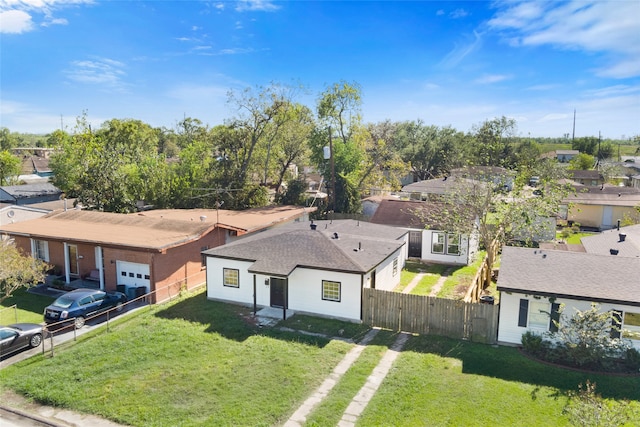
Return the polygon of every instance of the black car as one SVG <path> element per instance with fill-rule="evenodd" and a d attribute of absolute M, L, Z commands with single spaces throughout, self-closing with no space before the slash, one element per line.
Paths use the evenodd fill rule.
<path fill-rule="evenodd" d="M 44 313 L 44 319 L 47 324 L 60 322 L 73 319 L 75 323 L 75 328 L 80 328 L 84 326 L 86 318 L 103 312 L 115 307 L 116 311 L 121 311 L 127 299 L 126 295 L 120 292 L 108 292 L 92 289 L 77 289 L 64 294 L 56 299 L 53 303 L 45 308 Z"/>
<path fill-rule="evenodd" d="M 37 347 L 42 343 L 43 337 L 43 328 L 41 324 L 25 323 L 19 323 L 6 326 L 0 326 L 0 355 L 4 355 L 18 351 L 23 349 Z"/>

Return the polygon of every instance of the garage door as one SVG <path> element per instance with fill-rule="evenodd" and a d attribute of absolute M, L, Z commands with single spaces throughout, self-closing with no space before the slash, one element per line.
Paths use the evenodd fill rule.
<path fill-rule="evenodd" d="M 121 285 L 125 285 L 129 287 L 138 287 L 145 286 L 148 292 L 150 288 L 150 270 L 148 264 L 144 264 L 121 261 L 117 261 L 116 265 L 117 271 L 117 278 L 118 276 L 117 284 Z"/>

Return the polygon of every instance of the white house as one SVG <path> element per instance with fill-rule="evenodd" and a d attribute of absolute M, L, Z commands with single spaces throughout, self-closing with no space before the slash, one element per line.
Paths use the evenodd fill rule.
<path fill-rule="evenodd" d="M 407 231 L 355 220 L 335 220 L 292 223 L 242 238 L 223 246 L 204 251 L 207 273 L 207 298 L 257 307 L 276 307 L 311 314 L 353 321 L 361 321 L 362 289 L 366 287 L 391 290 L 399 283 L 401 270 L 406 260 L 407 240 Z"/>
<path fill-rule="evenodd" d="M 438 202 L 427 202 L 411 200 L 390 199 L 380 199 L 375 211 L 371 218 L 372 223 L 399 227 L 409 232 L 408 249 L 408 257 L 417 258 L 423 261 L 455 265 L 468 265 L 473 262 L 478 251 L 478 241 L 477 234 L 467 235 L 461 235 L 446 231 L 437 223 L 441 206 Z M 470 223 L 474 220 L 470 218 Z"/>
<path fill-rule="evenodd" d="M 528 331 L 537 333 L 554 332 L 556 326 L 553 320 L 561 318 L 558 313 L 562 305 L 564 314 L 560 320 L 571 317 L 575 312 L 589 309 L 592 303 L 596 303 L 602 311 L 612 311 L 622 323 L 622 337 L 631 339 L 634 346 L 640 350 L 640 258 L 551 250 L 545 250 L 516 247 L 503 247 L 500 270 L 497 287 L 500 297 L 498 343 L 521 344 L 522 334 Z M 612 328 L 612 336 L 618 336 L 616 330 Z"/>

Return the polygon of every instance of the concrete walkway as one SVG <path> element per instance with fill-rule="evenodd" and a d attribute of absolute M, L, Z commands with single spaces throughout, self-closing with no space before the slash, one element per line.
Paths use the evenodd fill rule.
<path fill-rule="evenodd" d="M 409 334 L 401 333 L 388 351 L 387 351 L 345 411 L 338 425 L 342 427 L 349 427 L 353 426 L 372 398 L 389 371 L 394 362 L 410 336 Z M 326 396 L 358 358 L 366 346 L 377 333 L 379 329 L 371 329 L 361 342 L 348 352 L 332 373 L 322 384 L 296 411 L 284 425 L 284 427 L 300 427 L 305 424 L 307 417 Z"/>
<path fill-rule="evenodd" d="M 441 289 L 444 283 L 451 273 L 454 267 L 449 267 L 445 269 L 436 283 L 432 288 L 430 292 L 429 296 L 436 296 Z M 427 273 L 422 271 L 417 274 L 401 293 L 408 294 L 417 286 L 424 276 L 433 273 Z"/>
<path fill-rule="evenodd" d="M 304 425 L 306 418 L 313 410 L 329 393 L 356 360 L 358 359 L 365 347 L 375 336 L 380 329 L 371 329 L 365 336 L 360 343 L 350 350 L 315 392 L 299 407 L 284 425 L 286 427 L 298 427 Z"/>
<path fill-rule="evenodd" d="M 339 427 L 350 427 L 354 426 L 357 420 L 367 406 L 391 368 L 395 360 L 398 356 L 410 336 L 409 334 L 401 333 L 389 350 L 387 350 L 384 356 L 368 378 L 366 382 L 354 398 L 343 414 L 342 418 L 338 424 Z"/>

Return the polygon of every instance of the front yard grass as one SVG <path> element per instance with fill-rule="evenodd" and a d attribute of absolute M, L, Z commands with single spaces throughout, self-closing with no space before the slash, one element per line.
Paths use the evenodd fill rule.
<path fill-rule="evenodd" d="M 100 415 L 121 423 L 137 426 L 263 426 L 282 425 L 325 379 L 353 345 L 345 341 L 255 325 L 246 307 L 207 301 L 205 293 L 201 292 L 162 306 L 152 306 L 111 323 L 110 332 L 98 330 L 79 338 L 77 343 L 58 347 L 53 358 L 40 355 L 0 371 L 0 388 L 10 388 L 42 403 Z M 547 366 L 526 358 L 516 348 L 491 346 L 432 336 L 412 336 L 357 424 L 363 425 L 460 425 L 471 426 L 568 425 L 567 419 L 562 413 L 568 391 L 589 379 L 597 383 L 597 392 L 608 398 L 632 400 L 635 407 L 640 407 L 640 377 L 618 377 L 588 374 Z M 308 419 L 307 426 L 335 426 L 346 408 L 396 337 L 395 332 L 381 331 Z M 350 323 L 296 315 L 283 322 L 287 327 L 317 334 L 341 335 L 345 338 L 361 338 L 367 327 Z"/>
<path fill-rule="evenodd" d="M 52 303 L 54 299 L 50 297 L 28 293 L 26 288 L 21 288 L 12 293 L 13 295 L 0 303 L 0 324 L 5 325 L 15 323 L 43 323 L 43 312 L 45 307 Z M 17 304 L 17 310 L 9 307 Z"/>
<path fill-rule="evenodd" d="M 579 384 L 589 379 L 597 384 L 597 392 L 606 398 L 631 400 L 631 406 L 640 411 L 640 377 L 625 377 L 588 374 L 544 365 L 523 356 L 516 348 L 491 346 L 460 341 L 434 336 L 413 336 L 408 342 L 388 375 L 358 421 L 358 425 L 382 425 L 411 426 L 418 425 L 441 426 L 520 426 L 524 425 L 567 426 L 569 421 L 563 413 L 569 390 L 576 391 Z"/>

